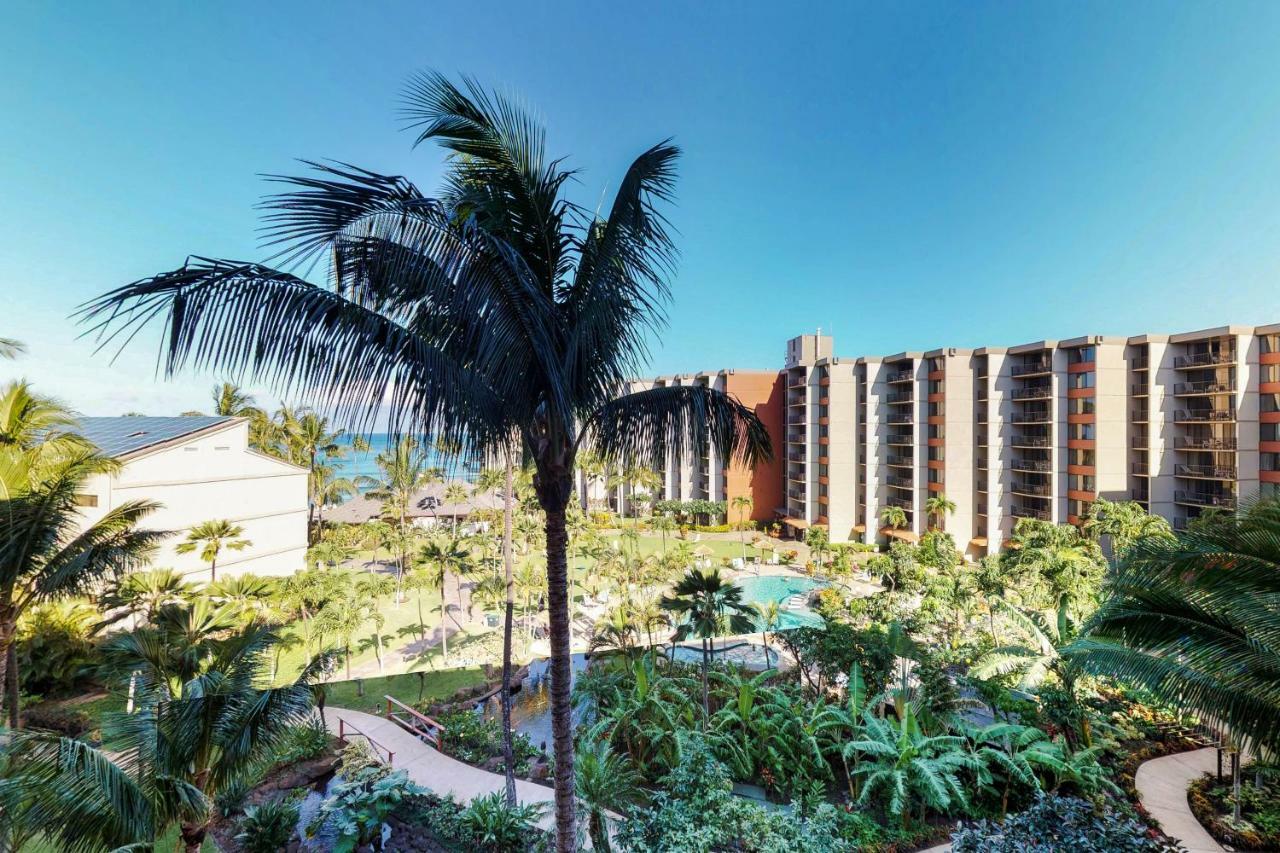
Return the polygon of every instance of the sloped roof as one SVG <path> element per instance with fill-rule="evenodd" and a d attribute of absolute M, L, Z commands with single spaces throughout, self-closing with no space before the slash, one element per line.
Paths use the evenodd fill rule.
<path fill-rule="evenodd" d="M 78 419 L 78 431 L 105 455 L 120 458 L 190 435 L 233 423 L 237 418 L 226 416 L 187 416 L 165 417 L 137 416 L 120 416 L 116 417 L 85 417 Z"/>
<path fill-rule="evenodd" d="M 494 491 L 474 495 L 462 502 L 446 502 L 444 496 L 446 490 L 452 485 L 462 485 L 470 493 L 472 486 L 464 481 L 457 480 L 444 483 L 433 483 L 415 493 L 409 505 L 407 514 L 409 518 L 465 517 L 477 509 L 502 509 L 502 497 L 500 492 Z M 382 509 L 382 502 L 361 494 L 325 512 L 325 520 L 335 522 L 357 524 L 380 517 Z"/>

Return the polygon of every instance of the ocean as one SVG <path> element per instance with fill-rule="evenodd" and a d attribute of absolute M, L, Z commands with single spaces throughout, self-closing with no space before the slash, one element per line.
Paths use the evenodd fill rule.
<path fill-rule="evenodd" d="M 348 448 L 344 456 L 333 461 L 336 469 L 335 476 L 353 479 L 360 476 L 379 478 L 380 472 L 375 461 L 376 456 L 386 450 L 390 443 L 390 436 L 385 433 L 376 433 L 366 436 L 370 449 L 366 452 L 358 452 L 351 449 L 352 436 L 343 436 L 338 442 Z M 445 456 L 432 448 L 428 450 L 428 465 L 444 469 L 446 479 L 474 480 L 479 468 L 476 464 Z"/>

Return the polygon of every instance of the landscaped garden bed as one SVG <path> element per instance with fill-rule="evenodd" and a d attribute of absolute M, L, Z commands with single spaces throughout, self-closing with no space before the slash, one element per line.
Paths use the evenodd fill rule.
<path fill-rule="evenodd" d="M 1251 765 L 1241 769 L 1241 785 L 1239 798 L 1240 816 L 1238 820 L 1234 817 L 1236 798 L 1229 772 L 1224 774 L 1221 780 L 1211 774 L 1192 782 L 1188 792 L 1188 800 L 1192 811 L 1200 822 L 1215 839 L 1237 850 L 1272 851 L 1280 850 L 1280 784 L 1265 777 L 1260 781 Z"/>

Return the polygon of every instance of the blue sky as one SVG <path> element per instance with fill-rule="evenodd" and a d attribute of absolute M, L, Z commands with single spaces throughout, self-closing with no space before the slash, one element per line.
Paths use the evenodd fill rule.
<path fill-rule="evenodd" d="M 116 285 L 180 264 L 187 253 L 258 259 L 254 204 L 266 189 L 256 174 L 292 170 L 294 158 L 333 157 L 437 185 L 441 156 L 432 147 L 412 151 L 393 114 L 401 85 L 418 68 L 463 72 L 521 95 L 550 126 L 550 148 L 584 170 L 576 197 L 593 205 L 611 190 L 632 156 L 668 135 L 685 149 L 674 220 L 683 253 L 668 332 L 654 352 L 653 371 L 777 366 L 787 337 L 819 327 L 834 331 L 838 353 L 855 356 L 946 345 L 1008 344 L 1077 334 L 1188 330 L 1227 322 L 1280 322 L 1280 4 L 1163 2 L 790 4 L 740 3 L 297 4 L 15 4 L 8 9 L 0 46 L 0 253 L 0 335 L 25 339 L 32 353 L 0 374 L 23 375 L 87 413 L 167 413 L 205 405 L 211 376 L 155 381 L 156 337 L 141 338 L 110 366 L 65 318 L 78 303 Z"/>

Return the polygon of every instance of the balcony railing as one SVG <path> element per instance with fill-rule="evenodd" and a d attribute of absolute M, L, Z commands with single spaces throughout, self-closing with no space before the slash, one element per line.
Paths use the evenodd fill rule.
<path fill-rule="evenodd" d="M 974 463 L 975 468 L 982 470 L 987 470 L 988 466 L 988 462 L 986 456 L 980 456 L 975 458 Z"/>
<path fill-rule="evenodd" d="M 1174 469 L 1177 476 L 1206 479 L 1229 480 L 1235 480 L 1238 472 L 1234 466 L 1198 464 L 1177 464 Z"/>
<path fill-rule="evenodd" d="M 912 403 L 913 395 L 911 391 L 889 393 L 885 397 L 885 401 L 890 404 Z"/>
<path fill-rule="evenodd" d="M 911 381 L 914 378 L 912 370 L 907 370 L 887 375 L 885 382 L 893 384 Z"/>
<path fill-rule="evenodd" d="M 1014 365 L 1011 370 L 1011 375 L 1017 377 L 1036 374 L 1047 373 L 1051 371 L 1051 363 L 1047 360 Z"/>
<path fill-rule="evenodd" d="M 1043 497 L 1047 497 L 1051 495 L 1052 491 L 1050 484 L 1018 482 L 1016 480 L 1012 485 L 1011 490 L 1015 493 Z"/>
<path fill-rule="evenodd" d="M 1149 476 L 1149 465 L 1145 462 L 1135 462 L 1131 464 L 1131 472 L 1136 475 L 1141 476 Z"/>
<path fill-rule="evenodd" d="M 902 508 L 909 511 L 913 509 L 913 504 L 910 499 L 890 497 L 885 500 L 886 505 Z"/>
<path fill-rule="evenodd" d="M 1145 356 L 1133 358 L 1130 364 L 1131 369 L 1135 371 L 1147 370 L 1149 365 L 1149 359 Z"/>
<path fill-rule="evenodd" d="M 1013 414 L 1010 419 L 1012 423 L 1017 424 L 1040 423 L 1048 423 L 1051 417 L 1049 411 L 1027 411 Z"/>
<path fill-rule="evenodd" d="M 1148 490 L 1144 489 L 1134 489 L 1129 493 L 1132 500 L 1142 503 L 1149 503 L 1150 496 Z"/>
<path fill-rule="evenodd" d="M 1234 393 L 1235 389 L 1233 382 L 1204 381 L 1198 382 L 1176 383 L 1174 387 L 1174 396 L 1183 396 L 1208 395 Z"/>
<path fill-rule="evenodd" d="M 893 455 L 889 455 L 886 460 L 887 466 L 900 467 L 914 467 L 913 457 L 909 456 Z"/>
<path fill-rule="evenodd" d="M 1047 386 L 1032 386 L 1028 387 L 1014 389 L 1011 396 L 1014 400 L 1035 399 L 1048 399 L 1051 395 L 1051 388 Z"/>
<path fill-rule="evenodd" d="M 910 446 L 914 445 L 914 436 L 908 433 L 889 433 L 886 438 L 885 443 L 892 446 Z"/>
<path fill-rule="evenodd" d="M 1016 434 L 1011 437 L 1011 445 L 1015 447 L 1042 448 L 1047 448 L 1051 446 L 1051 439 L 1046 436 L 1035 436 Z"/>
<path fill-rule="evenodd" d="M 1141 397 L 1149 396 L 1150 386 L 1146 383 L 1137 384 L 1131 385 L 1130 392 L 1132 396 Z"/>
<path fill-rule="evenodd" d="M 1229 495 L 1198 492 L 1175 491 L 1175 503 L 1234 510 L 1236 504 L 1235 495 Z"/>
<path fill-rule="evenodd" d="M 1048 460 L 1018 459 L 1012 462 L 1010 468 L 1015 471 L 1044 472 L 1048 472 L 1052 470 L 1052 463 Z"/>
<path fill-rule="evenodd" d="M 1142 450 L 1148 450 L 1150 439 L 1148 435 L 1138 435 L 1132 437 L 1130 443 L 1132 448 Z"/>
<path fill-rule="evenodd" d="M 913 483 L 910 477 L 891 475 L 886 478 L 886 483 L 890 486 L 898 488 L 907 489 L 913 488 Z"/>
<path fill-rule="evenodd" d="M 1183 450 L 1224 451 L 1233 451 L 1237 449 L 1237 439 L 1233 437 L 1217 438 L 1219 437 L 1177 436 L 1175 440 L 1175 448 Z"/>
<path fill-rule="evenodd" d="M 1196 410 L 1176 410 L 1174 418 L 1176 422 L 1231 422 L 1235 420 L 1235 411 L 1228 409 L 1200 409 Z"/>
<path fill-rule="evenodd" d="M 885 420 L 887 423 L 894 424 L 911 423 L 913 420 L 913 415 L 909 412 L 903 412 L 899 413 L 892 413 L 886 416 Z"/>
<path fill-rule="evenodd" d="M 1147 423 L 1149 420 L 1149 410 L 1145 408 L 1131 410 L 1130 419 L 1131 423 Z"/>
<path fill-rule="evenodd" d="M 1012 508 L 1011 514 L 1016 518 L 1031 518 L 1043 521 L 1049 521 L 1051 517 L 1050 511 L 1022 506 L 1016 506 Z"/>
<path fill-rule="evenodd" d="M 1179 356 L 1174 359 L 1174 368 L 1181 369 L 1208 366 L 1233 364 L 1235 360 L 1235 353 L 1231 351 L 1225 352 L 1209 352 L 1199 353 L 1183 356 Z"/>

